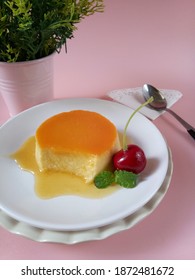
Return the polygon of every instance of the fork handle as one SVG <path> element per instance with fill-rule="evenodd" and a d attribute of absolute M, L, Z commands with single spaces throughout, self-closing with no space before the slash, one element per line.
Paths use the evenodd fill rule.
<path fill-rule="evenodd" d="M 187 131 L 191 136 L 195 141 L 195 128 L 193 127 L 178 115 L 173 111 L 167 108 L 166 109 L 167 113 L 168 112 L 178 120 L 184 128 L 186 128 Z"/>

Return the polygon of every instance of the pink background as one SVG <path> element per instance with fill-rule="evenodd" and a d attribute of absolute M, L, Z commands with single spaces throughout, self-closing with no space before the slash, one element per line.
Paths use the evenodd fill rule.
<path fill-rule="evenodd" d="M 104 98 L 107 92 L 114 89 L 135 87 L 142 86 L 145 82 L 150 83 L 160 88 L 175 89 L 183 92 L 183 97 L 172 108 L 195 127 L 195 0 L 173 0 L 169 1 L 151 0 L 144 1 L 140 0 L 105 0 L 105 13 L 97 14 L 86 19 L 78 26 L 78 30 L 75 34 L 75 38 L 68 42 L 68 51 L 66 55 L 63 49 L 60 55 L 55 55 L 55 98 L 74 97 L 87 97 Z M 165 114 L 154 122 L 166 138 L 173 155 L 174 171 L 169 191 L 157 209 L 143 221 L 131 229 L 122 232 L 100 241 L 92 241 L 75 245 L 69 245 L 46 243 L 39 243 L 11 233 L 0 227 L 0 259 L 195 259 L 195 142 L 185 131 L 181 125 L 169 115 Z M 0 95 L 0 123 L 8 119 L 9 115 L 3 100 Z"/>

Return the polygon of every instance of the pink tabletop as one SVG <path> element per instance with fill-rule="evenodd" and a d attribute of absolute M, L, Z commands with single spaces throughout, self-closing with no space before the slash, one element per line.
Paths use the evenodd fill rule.
<path fill-rule="evenodd" d="M 178 113 L 191 124 L 195 126 L 195 21 L 195 0 L 180 1 L 176 0 L 169 1 L 141 0 L 131 1 L 105 0 L 105 13 L 95 15 L 88 18 L 81 23 L 78 30 L 75 34 L 75 38 L 68 42 L 68 54 L 62 49 L 61 54 L 55 56 L 55 98 L 85 97 L 98 98 L 104 98 L 107 92 L 115 89 L 137 87 L 141 86 L 145 83 L 150 83 L 160 88 L 175 89 L 183 93 L 183 97 L 173 106 L 174 111 Z M 166 139 L 172 152 L 174 167 L 173 177 L 168 191 L 161 203 L 152 214 L 131 229 L 123 231 L 103 240 L 93 241 L 72 245 L 49 243 L 40 243 L 9 232 L 1 227 L 0 232 L 0 259 L 195 259 L 195 146 L 195 142 L 175 119 L 166 113 L 153 122 Z M 8 111 L 0 95 L 0 124 L 9 118 Z"/>

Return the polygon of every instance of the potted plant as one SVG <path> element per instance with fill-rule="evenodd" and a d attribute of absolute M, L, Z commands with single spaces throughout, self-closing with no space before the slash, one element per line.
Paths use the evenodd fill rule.
<path fill-rule="evenodd" d="M 19 85 L 19 92 L 21 96 L 27 89 L 25 88 L 31 84 L 36 85 L 40 80 L 41 84 L 39 86 L 40 92 L 44 87 L 48 91 L 47 85 L 43 83 L 44 78 L 40 78 L 40 73 L 45 73 L 46 80 L 50 80 L 50 86 L 52 86 L 52 66 L 52 62 L 53 54 L 61 51 L 62 47 L 66 47 L 67 39 L 73 38 L 74 32 L 77 28 L 77 24 L 86 17 L 98 12 L 103 12 L 104 7 L 103 0 L 93 0 L 89 1 L 83 0 L 51 0 L 47 1 L 33 0 L 8 0 L 4 1 L 0 1 L 0 90 L 7 103 L 13 98 L 13 89 Z M 28 107 L 47 100 L 47 97 L 42 94 L 42 98 L 39 97 L 38 103 L 32 92 L 36 92 L 34 87 L 30 94 L 25 94 L 24 101 L 20 95 L 20 108 L 12 109 L 12 115 Z M 33 68 L 43 62 L 43 65 L 40 71 L 34 69 L 30 71 L 30 64 Z M 11 103 L 17 108 L 16 93 L 14 93 L 14 101 Z M 24 68 L 19 75 L 19 67 Z M 8 78 L 8 73 L 13 66 L 10 76 Z M 38 82 L 36 79 L 33 75 L 38 76 Z M 12 83 L 14 78 L 16 78 L 16 82 Z M 24 80 L 27 75 L 28 81 Z M 50 93 L 49 99 L 52 97 Z"/>

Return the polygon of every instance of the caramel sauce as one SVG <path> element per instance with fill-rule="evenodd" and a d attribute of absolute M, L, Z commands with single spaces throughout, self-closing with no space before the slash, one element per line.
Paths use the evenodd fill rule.
<path fill-rule="evenodd" d="M 94 198 L 100 198 L 109 195 L 118 190 L 119 190 L 119 186 L 111 186 L 105 189 L 97 189 L 93 183 L 89 184 L 85 183 L 82 179 L 74 175 L 62 172 L 48 171 L 40 172 L 35 158 L 35 137 L 33 136 L 26 140 L 22 146 L 13 154 L 11 156 L 17 163 L 21 169 L 33 173 L 35 182 L 34 184 L 35 188 L 35 192 L 38 197 L 45 199 L 53 198 L 58 196 L 65 195 L 74 195 L 83 197 Z"/>
<path fill-rule="evenodd" d="M 72 110 L 74 111 L 60 113 L 49 118 L 41 124 L 38 128 L 36 132 L 36 140 L 39 144 L 42 149 L 51 147 L 57 152 L 74 152 L 100 155 L 108 150 L 112 147 L 116 140 L 117 135 L 117 131 L 115 125 L 106 118 L 98 113 L 82 110 Z"/>

